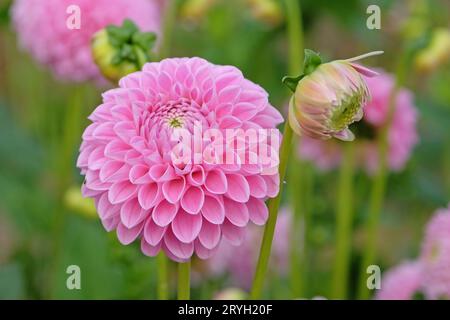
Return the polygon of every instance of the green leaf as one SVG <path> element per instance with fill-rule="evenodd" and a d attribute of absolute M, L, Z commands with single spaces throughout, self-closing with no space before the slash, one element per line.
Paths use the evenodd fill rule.
<path fill-rule="evenodd" d="M 137 45 L 145 51 L 149 51 L 153 46 L 157 38 L 155 33 L 149 32 L 138 32 L 133 35 L 132 40 L 133 44 Z"/>
<path fill-rule="evenodd" d="M 299 81 L 305 76 L 303 75 L 301 75 L 297 77 L 293 77 L 287 76 L 283 77 L 282 82 L 293 92 L 295 92 Z"/>
<path fill-rule="evenodd" d="M 321 59 L 319 54 L 309 49 L 305 49 L 304 52 L 305 57 L 304 60 L 304 75 L 308 75 L 312 73 L 321 63 L 322 65 L 322 59 Z"/>

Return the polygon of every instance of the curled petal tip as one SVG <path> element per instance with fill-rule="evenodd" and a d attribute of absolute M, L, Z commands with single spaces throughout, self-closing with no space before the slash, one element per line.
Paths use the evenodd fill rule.
<path fill-rule="evenodd" d="M 353 68 L 361 74 L 368 77 L 374 77 L 379 75 L 379 73 L 375 71 L 358 64 L 354 63 L 350 63 Z"/>

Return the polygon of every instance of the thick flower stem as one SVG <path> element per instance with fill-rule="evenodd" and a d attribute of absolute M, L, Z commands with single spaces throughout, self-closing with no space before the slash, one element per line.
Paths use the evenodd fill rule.
<path fill-rule="evenodd" d="M 74 153 L 75 147 L 78 142 L 78 137 L 80 136 L 82 127 L 81 123 L 84 116 L 83 101 L 85 95 L 85 91 L 83 87 L 73 87 L 73 93 L 68 103 L 64 121 L 63 133 L 62 138 L 57 144 L 54 151 L 57 155 L 55 164 L 58 177 L 58 181 L 55 210 L 53 214 L 54 223 L 53 228 L 53 251 L 50 272 L 51 276 L 50 285 L 50 298 L 55 298 L 56 280 L 58 276 L 58 268 L 60 263 L 64 233 L 66 222 L 66 209 L 63 203 L 64 194 L 72 181 L 71 169 L 74 164 L 72 160 Z"/>
<path fill-rule="evenodd" d="M 351 254 L 352 225 L 353 215 L 353 205 L 352 201 L 353 193 L 354 167 L 354 143 L 349 142 L 345 144 L 344 153 L 344 158 L 340 169 L 338 186 L 338 190 L 336 223 L 337 227 L 336 234 L 336 246 L 335 259 L 332 282 L 331 298 L 336 299 L 347 299 L 348 289 L 349 269 Z"/>
<path fill-rule="evenodd" d="M 307 245 L 306 228 L 307 230 L 306 208 L 303 197 L 306 186 L 303 179 L 307 173 L 305 171 L 306 167 L 301 165 L 301 162 L 297 154 L 292 154 L 291 173 L 292 185 L 298 186 L 294 190 L 292 187 L 290 199 L 293 215 L 293 221 L 290 232 L 290 279 L 293 298 L 304 296 L 306 263 Z M 287 25 L 289 44 L 289 73 L 292 75 L 301 74 L 302 70 L 303 56 L 303 38 L 302 17 L 300 5 L 300 0 L 286 0 Z M 295 144 L 301 143 L 301 138 L 297 137 Z M 299 246 L 291 244 L 297 244 L 300 240 L 302 245 Z M 293 153 L 297 152 L 294 149 Z"/>
<path fill-rule="evenodd" d="M 366 271 L 368 267 L 374 263 L 376 259 L 376 244 L 378 236 L 378 230 L 385 192 L 387 180 L 387 163 L 388 139 L 388 134 L 391 120 L 388 120 L 386 124 L 382 129 L 378 144 L 379 162 L 379 166 L 378 171 L 374 177 L 369 202 L 368 218 L 366 222 L 365 229 L 366 241 L 363 253 L 362 262 L 360 270 L 358 290 L 358 299 L 369 299 L 370 293 L 367 284 L 367 275 Z M 394 89 L 391 95 L 389 104 L 390 112 L 389 118 L 391 118 L 392 109 L 394 109 L 393 102 L 396 98 L 397 94 L 397 89 Z"/>
<path fill-rule="evenodd" d="M 187 262 L 178 264 L 178 300 L 189 300 L 190 298 L 190 268 L 191 264 L 190 260 Z"/>
<path fill-rule="evenodd" d="M 159 300 L 167 300 L 169 295 L 168 278 L 168 269 L 167 271 L 168 264 L 168 260 L 164 252 L 160 252 L 157 257 L 158 282 L 157 287 L 157 295 Z"/>
<path fill-rule="evenodd" d="M 280 151 L 279 177 L 280 181 L 279 194 L 274 198 L 270 199 L 268 203 L 269 217 L 265 228 L 258 261 L 255 273 L 252 289 L 250 295 L 250 299 L 259 299 L 261 296 L 268 265 L 272 244 L 283 188 L 284 180 L 286 173 L 288 161 L 291 154 L 291 148 L 293 137 L 293 130 L 286 121 L 284 128 L 283 138 Z M 303 40 L 302 25 L 300 7 L 300 0 L 286 0 L 286 7 L 288 15 L 288 34 L 290 46 L 289 49 L 289 72 L 295 73 L 301 72 L 303 57 Z"/>
<path fill-rule="evenodd" d="M 284 130 L 280 153 L 279 175 L 280 181 L 279 194 L 274 198 L 270 199 L 268 203 L 269 215 L 268 221 L 265 227 L 264 234 L 254 278 L 252 290 L 250 295 L 251 299 L 260 299 L 266 274 L 270 255 L 273 237 L 280 203 L 283 189 L 283 184 L 288 161 L 291 151 L 293 132 L 290 126 L 286 122 Z"/>
<path fill-rule="evenodd" d="M 178 4 L 178 0 L 169 0 L 164 3 L 164 13 L 163 20 L 162 35 L 159 52 L 159 58 L 162 59 L 167 58 L 170 54 L 170 50 L 172 41 L 173 29 L 175 24 Z"/>

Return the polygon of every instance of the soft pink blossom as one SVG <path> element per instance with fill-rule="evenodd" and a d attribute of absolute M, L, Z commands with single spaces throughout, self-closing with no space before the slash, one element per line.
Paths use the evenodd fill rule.
<path fill-rule="evenodd" d="M 90 41 L 94 33 L 110 24 L 121 25 L 126 18 L 133 20 L 143 31 L 159 32 L 160 24 L 160 6 L 156 0 L 51 0 L 15 0 L 12 10 L 13 22 L 17 31 L 20 44 L 31 53 L 39 63 L 49 66 L 57 77 L 66 80 L 80 82 L 88 80 L 95 80 L 100 81 L 102 77 L 91 56 Z M 67 25 L 67 21 L 73 11 L 67 12 L 68 7 L 73 5 L 79 6 L 81 12 L 80 23 L 80 29 L 70 29 Z"/>
<path fill-rule="evenodd" d="M 356 155 L 358 165 L 371 174 L 377 170 L 379 163 L 377 145 L 375 139 L 380 133 L 380 129 L 386 122 L 388 113 L 389 97 L 394 85 L 394 81 L 391 75 L 382 72 L 378 77 L 365 78 L 373 99 L 365 106 L 363 120 L 355 125 L 357 150 Z M 413 97 L 410 91 L 402 88 L 398 94 L 392 121 L 388 136 L 389 147 L 388 152 L 388 165 L 391 171 L 401 171 L 410 157 L 414 146 L 418 143 L 417 124 L 417 110 L 413 103 Z M 335 140 L 322 141 L 313 139 L 306 136 L 301 139 L 299 150 L 302 157 L 313 162 L 320 170 L 328 170 L 339 166 L 342 156 L 342 143 Z"/>
<path fill-rule="evenodd" d="M 413 299 L 415 294 L 421 291 L 422 275 L 422 264 L 417 261 L 412 262 L 405 262 L 389 270 L 389 271 L 382 275 L 381 288 L 377 293 L 376 298 L 379 300 L 409 300 Z"/>
<path fill-rule="evenodd" d="M 424 293 L 428 299 L 442 299 L 440 298 L 450 299 L 450 204 L 449 207 L 444 209 L 439 209 L 434 215 L 426 228 L 424 241 L 422 246 L 421 259 L 424 269 L 423 275 Z"/>
<path fill-rule="evenodd" d="M 264 172 L 269 165 L 264 163 L 248 164 L 244 161 L 228 164 L 206 161 L 199 164 L 192 163 L 178 163 L 173 161 L 174 150 L 182 143 L 171 138 L 178 129 L 184 129 L 192 133 L 196 124 L 200 124 L 203 130 L 214 128 L 224 133 L 226 129 L 273 129 L 283 120 L 278 111 L 270 105 L 267 93 L 259 86 L 244 78 L 241 72 L 235 67 L 214 65 L 200 58 L 174 58 L 146 64 L 141 72 L 133 73 L 121 79 L 119 87 L 103 94 L 103 103 L 97 107 L 89 118 L 93 122 L 85 130 L 77 164 L 85 176 L 84 195 L 95 199 L 98 212 L 104 226 L 108 231 L 116 230 L 119 241 L 126 245 L 140 238 L 142 251 L 147 255 L 154 256 L 162 249 L 172 260 L 185 261 L 194 254 L 203 259 L 209 258 L 217 248 L 223 236 L 232 244 L 239 245 L 243 240 L 246 228 L 250 221 L 258 225 L 264 225 L 269 214 L 263 201 L 278 194 L 279 180 L 277 171 Z M 234 152 L 241 160 L 249 155 L 249 141 L 239 148 L 228 145 L 226 150 Z M 205 149 L 219 150 L 219 143 L 204 141 L 201 146 Z"/>
<path fill-rule="evenodd" d="M 264 229 L 257 226 L 253 226 L 248 233 L 247 239 L 243 245 L 238 248 L 236 248 L 227 241 L 223 241 L 218 250 L 217 254 L 207 262 L 209 271 L 212 276 L 219 276 L 225 274 L 230 275 L 232 285 L 246 289 L 250 288 L 253 279 L 253 275 L 258 257 Z M 279 214 L 276 226 L 270 260 L 270 268 L 278 274 L 284 275 L 288 272 L 289 256 L 289 247 L 290 241 L 289 236 L 292 220 L 291 214 L 286 209 L 282 209 Z"/>

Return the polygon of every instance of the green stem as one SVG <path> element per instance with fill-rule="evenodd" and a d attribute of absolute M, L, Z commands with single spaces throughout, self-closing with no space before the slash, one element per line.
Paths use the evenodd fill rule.
<path fill-rule="evenodd" d="M 360 270 L 358 292 L 358 298 L 365 300 L 369 298 L 370 294 L 367 284 L 367 276 L 366 269 L 376 261 L 376 245 L 378 237 L 378 231 L 380 220 L 381 212 L 384 200 L 387 180 L 387 162 L 388 138 L 388 134 L 391 121 L 389 120 L 386 125 L 382 128 L 378 143 L 379 165 L 378 171 L 374 177 L 369 202 L 368 216 L 365 227 L 366 242 L 364 251 L 363 252 L 362 262 Z M 398 91 L 395 88 L 391 94 L 389 107 L 392 111 L 394 108 L 392 101 L 394 101 Z"/>
<path fill-rule="evenodd" d="M 290 275 L 292 294 L 294 298 L 304 297 L 306 257 L 307 246 L 306 242 L 306 208 L 304 204 L 304 186 L 306 189 L 304 178 L 306 174 L 305 170 L 300 170 L 300 168 L 304 168 L 297 153 L 292 158 L 291 172 L 292 184 L 297 187 L 292 189 L 290 200 L 293 213 L 293 221 L 290 232 L 290 243 L 292 244 L 301 242 L 302 246 L 290 245 Z M 300 0 L 286 0 L 287 27 L 289 43 L 289 74 L 296 75 L 302 73 L 303 51 L 303 42 L 302 19 L 300 4 Z M 294 144 L 298 145 L 302 141 L 298 136 Z M 298 233 L 303 237 L 299 240 Z"/>
<path fill-rule="evenodd" d="M 352 225 L 353 215 L 353 205 L 352 201 L 353 193 L 354 165 L 354 143 L 349 142 L 345 144 L 344 151 L 344 156 L 339 175 L 336 222 L 337 227 L 336 236 L 336 246 L 335 261 L 333 273 L 331 298 L 336 299 L 343 299 L 347 298 L 348 292 L 348 287 L 349 269 L 351 254 Z"/>
<path fill-rule="evenodd" d="M 269 200 L 268 204 L 269 214 L 268 222 L 265 227 L 261 248 L 254 278 L 252 290 L 250 295 L 251 299 L 260 299 L 266 274 L 268 265 L 274 232 L 283 188 L 283 184 L 289 156 L 290 157 L 293 134 L 292 130 L 288 123 L 285 123 L 283 138 L 280 150 L 279 179 L 280 177 L 279 192 L 277 196 Z"/>
<path fill-rule="evenodd" d="M 50 294 L 53 298 L 57 289 L 56 281 L 58 274 L 58 267 L 61 259 L 63 239 L 66 220 L 66 210 L 63 203 L 64 193 L 71 184 L 73 168 L 74 164 L 73 159 L 75 149 L 80 137 L 82 128 L 81 123 L 84 115 L 83 100 L 85 91 L 83 87 L 79 86 L 73 88 L 72 95 L 67 106 L 66 113 L 64 119 L 62 139 L 57 144 L 58 148 L 52 151 L 56 153 L 56 172 L 58 176 L 58 184 L 56 198 L 57 203 L 55 207 L 53 233 L 53 260 L 51 264 L 50 275 L 51 273 Z"/>
<path fill-rule="evenodd" d="M 166 4 L 165 4 L 163 21 L 162 36 L 160 45 L 159 56 L 160 59 L 164 59 L 170 55 L 170 51 L 174 26 L 176 20 L 177 8 L 177 4 L 178 0 L 168 0 Z"/>
<path fill-rule="evenodd" d="M 191 264 L 190 260 L 187 262 L 178 264 L 178 300 L 189 300 L 190 298 L 190 264 Z"/>
<path fill-rule="evenodd" d="M 168 269 L 167 271 L 168 265 L 168 260 L 166 256 L 163 252 L 160 252 L 157 257 L 158 280 L 158 286 L 157 291 L 158 299 L 161 300 L 168 300 L 169 293 L 168 282 Z"/>

